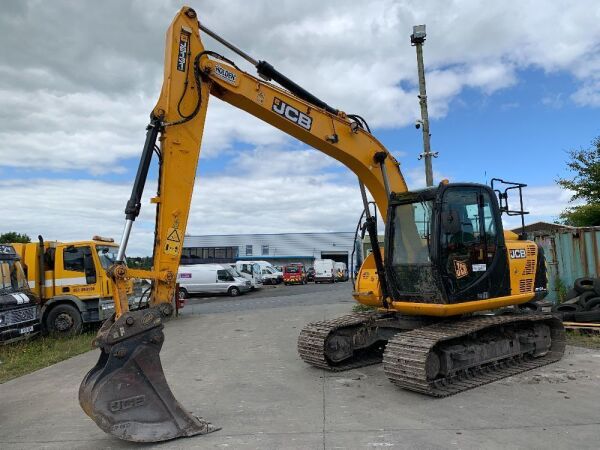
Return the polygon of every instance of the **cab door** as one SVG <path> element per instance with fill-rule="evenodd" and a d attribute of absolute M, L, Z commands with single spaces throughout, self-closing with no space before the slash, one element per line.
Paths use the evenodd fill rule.
<path fill-rule="evenodd" d="M 480 300 L 509 294 L 509 278 L 501 219 L 495 195 L 487 186 L 477 185 L 450 185 L 442 191 L 439 224 L 439 245 L 438 264 L 449 302 L 476 300 Z"/>
<path fill-rule="evenodd" d="M 60 274 L 56 274 L 55 282 L 57 295 L 64 294 L 71 294 L 81 298 L 90 298 L 99 297 L 100 287 L 98 283 L 98 277 L 91 247 L 87 245 L 78 246 L 70 245 L 61 247 L 62 261 L 56 261 L 62 270 Z"/>

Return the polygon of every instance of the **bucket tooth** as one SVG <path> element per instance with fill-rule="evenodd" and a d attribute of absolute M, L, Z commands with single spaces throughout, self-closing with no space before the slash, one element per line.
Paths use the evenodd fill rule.
<path fill-rule="evenodd" d="M 159 355 L 164 339 L 163 329 L 160 312 L 154 309 L 128 312 L 115 321 L 111 320 L 107 321 L 98 332 L 95 342 L 101 353 L 97 363 L 84 378 L 79 389 L 79 399 L 82 409 L 104 431 L 123 440 L 138 442 L 155 442 L 210 433 L 219 429 L 208 422 L 184 410 L 172 393 L 164 375 Z"/>

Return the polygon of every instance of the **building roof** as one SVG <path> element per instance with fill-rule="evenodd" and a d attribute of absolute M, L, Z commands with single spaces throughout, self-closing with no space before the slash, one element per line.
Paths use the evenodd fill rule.
<path fill-rule="evenodd" d="M 530 232 L 549 231 L 547 232 L 566 230 L 574 229 L 575 228 L 570 226 L 559 224 L 540 221 L 525 226 L 525 232 Z M 516 233 L 520 233 L 522 229 L 521 227 L 518 227 L 511 230 Z"/>
<path fill-rule="evenodd" d="M 354 232 L 314 232 L 312 233 L 275 233 L 253 234 L 209 235 L 186 235 L 184 241 L 184 248 L 238 247 L 238 257 L 250 257 L 254 259 L 262 256 L 270 258 L 276 257 L 287 258 L 303 256 L 320 258 L 323 254 L 338 253 L 350 254 L 355 247 L 354 238 Z"/>
<path fill-rule="evenodd" d="M 221 234 L 212 234 L 200 235 L 186 234 L 185 238 L 202 237 L 202 238 L 209 237 L 225 238 L 232 237 L 238 238 L 241 237 L 260 237 L 264 236 L 269 237 L 269 236 L 294 235 L 304 235 L 308 236 L 323 235 L 350 235 L 354 236 L 354 231 L 331 231 L 327 232 L 294 232 L 272 233 L 253 233 Z"/>

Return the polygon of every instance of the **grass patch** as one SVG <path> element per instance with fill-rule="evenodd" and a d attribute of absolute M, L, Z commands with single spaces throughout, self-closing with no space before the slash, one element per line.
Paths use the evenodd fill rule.
<path fill-rule="evenodd" d="M 376 307 L 369 306 L 365 305 L 358 303 L 360 304 L 355 304 L 352 309 L 353 312 L 364 312 L 373 311 L 377 309 Z"/>
<path fill-rule="evenodd" d="M 22 341 L 11 344 L 0 346 L 0 384 L 12 379 L 51 365 L 92 349 L 91 343 L 97 331 L 90 331 L 77 336 L 67 337 L 39 336 L 30 340 Z"/>
<path fill-rule="evenodd" d="M 593 334 L 580 331 L 576 330 L 567 330 L 566 335 L 568 344 L 581 347 L 596 349 L 600 349 L 600 334 Z"/>

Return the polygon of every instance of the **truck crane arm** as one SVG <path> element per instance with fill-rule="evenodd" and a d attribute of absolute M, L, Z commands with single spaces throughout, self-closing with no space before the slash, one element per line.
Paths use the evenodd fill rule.
<path fill-rule="evenodd" d="M 264 61 L 258 62 L 201 25 L 193 9 L 183 6 L 167 30 L 163 87 L 157 103 L 153 110 L 131 196 L 125 208 L 126 221 L 115 265 L 110 269 L 115 295 L 115 318 L 104 323 L 94 343 L 102 351 L 97 365 L 86 375 L 80 388 L 80 403 L 85 412 L 105 431 L 125 440 L 154 442 L 213 431 L 214 427 L 186 412 L 172 395 L 164 376 L 158 354 L 163 343 L 162 317 L 170 315 L 176 286 L 176 279 L 189 212 L 209 99 L 211 95 L 245 111 L 341 162 L 358 176 L 365 204 L 367 187 L 385 221 L 390 192 L 405 192 L 406 185 L 396 160 L 370 132 L 364 120 L 331 107 L 290 80 Z M 159 156 L 159 182 L 157 195 L 150 200 L 157 208 L 152 270 L 128 269 L 123 261 L 133 223 L 140 212 L 142 195 L 152 158 L 156 152 Z M 224 43 L 256 66 L 261 79 L 240 70 L 232 61 L 205 49 L 201 39 L 202 30 Z M 148 310 L 130 311 L 127 296 L 127 279 L 149 279 L 153 281 Z M 383 274 L 382 257 L 378 251 L 375 219 L 370 217 L 369 228 L 378 267 Z M 282 87 L 269 83 L 266 79 L 278 82 Z M 385 283 L 379 289 L 385 292 Z"/>

